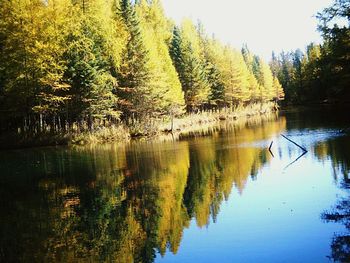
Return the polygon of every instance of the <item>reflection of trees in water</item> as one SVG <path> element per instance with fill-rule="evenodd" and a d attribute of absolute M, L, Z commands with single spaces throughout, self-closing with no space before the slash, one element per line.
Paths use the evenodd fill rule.
<path fill-rule="evenodd" d="M 249 176 L 254 177 L 269 158 L 264 149 L 253 147 L 226 148 L 228 144 L 237 144 L 259 140 L 281 131 L 285 126 L 285 120 L 266 122 L 264 125 L 252 128 L 242 126 L 235 131 L 237 136 L 201 138 L 187 142 L 156 144 L 137 144 L 126 147 L 103 147 L 65 150 L 63 149 L 39 151 L 22 156 L 7 156 L 7 167 L 4 171 L 7 176 L 1 179 L 0 190 L 1 217 L 0 260 L 11 261 L 106 261 L 131 262 L 153 262 L 157 252 L 164 256 L 167 249 L 174 253 L 178 252 L 184 229 L 189 226 L 191 218 L 195 218 L 198 226 L 208 225 L 211 217 L 216 220 L 222 201 L 228 199 L 233 185 L 242 193 Z M 19 159 L 25 160 L 20 168 L 15 162 Z M 12 171 L 19 171 L 19 175 Z"/>
<path fill-rule="evenodd" d="M 335 222 L 344 224 L 348 231 L 350 231 L 350 200 L 344 200 L 339 200 L 334 208 L 330 211 L 324 212 L 321 217 L 327 222 Z M 346 262 L 350 262 L 350 233 L 342 234 L 338 234 L 337 232 L 333 238 L 331 246 L 332 252 L 331 258 L 335 261 Z"/>
<path fill-rule="evenodd" d="M 332 165 L 334 170 L 334 176 L 336 180 L 340 180 L 340 186 L 344 189 L 350 189 L 350 182 L 349 178 L 350 166 L 350 158 L 349 154 L 350 140 L 349 136 L 341 136 L 320 144 L 315 147 L 315 155 L 319 158 L 324 159 L 328 158 L 332 161 Z M 350 194 L 349 197 L 339 200 L 333 208 L 329 211 L 324 212 L 321 216 L 326 222 L 330 222 L 343 223 L 349 233 L 336 233 L 333 238 L 331 246 L 332 252 L 331 258 L 335 261 L 346 262 L 350 262 Z"/>

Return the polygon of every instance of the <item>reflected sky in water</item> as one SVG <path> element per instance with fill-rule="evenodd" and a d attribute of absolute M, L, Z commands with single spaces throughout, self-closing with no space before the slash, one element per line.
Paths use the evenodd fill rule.
<path fill-rule="evenodd" d="M 330 243 L 334 233 L 344 231 L 344 227 L 340 225 L 326 225 L 320 218 L 320 214 L 334 204 L 339 196 L 344 196 L 344 191 L 338 188 L 333 176 L 333 163 L 329 160 L 315 163 L 314 157 L 310 154 L 302 158 L 297 163 L 284 170 L 290 160 L 298 157 L 299 150 L 289 151 L 283 140 L 273 148 L 282 147 L 281 157 L 277 156 L 261 169 L 255 178 L 249 178 L 241 193 L 237 188 L 232 192 L 228 200 L 222 204 L 216 223 L 202 229 L 195 228 L 195 220 L 193 220 L 190 228 L 184 231 L 184 236 L 179 251 L 175 256 L 168 252 L 164 258 L 158 257 L 156 262 L 290 262 L 329 262 L 326 256 L 330 255 Z"/>
<path fill-rule="evenodd" d="M 47 262 L 89 261 L 146 262 L 327 262 L 338 257 L 334 249 L 334 237 L 348 230 L 342 222 L 327 223 L 321 216 L 348 195 L 345 185 L 349 171 L 350 157 L 347 151 L 350 145 L 349 135 L 341 131 L 347 124 L 347 117 L 327 109 L 319 110 L 309 109 L 254 119 L 233 126 L 223 124 L 205 137 L 194 137 L 175 142 L 132 143 L 124 146 L 110 145 L 80 148 L 43 148 L 0 152 L 0 261 Z M 298 159 L 303 151 L 280 136 L 281 132 L 308 149 L 308 153 Z M 274 157 L 267 150 L 273 140 L 272 150 Z"/>

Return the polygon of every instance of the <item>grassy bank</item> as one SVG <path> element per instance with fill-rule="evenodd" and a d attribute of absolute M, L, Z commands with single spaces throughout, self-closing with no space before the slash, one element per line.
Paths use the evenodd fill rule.
<path fill-rule="evenodd" d="M 173 133 L 181 135 L 185 135 L 189 133 L 198 131 L 203 130 L 203 128 L 217 125 L 217 123 L 225 121 L 229 121 L 230 122 L 249 118 L 254 115 L 265 114 L 275 111 L 275 107 L 274 103 L 267 103 L 263 104 L 253 104 L 246 106 L 239 106 L 232 108 L 226 108 L 215 111 L 209 111 L 203 112 L 196 114 L 188 114 L 181 118 L 175 119 L 173 123 Z M 171 121 L 167 121 L 160 125 L 159 128 L 160 131 L 166 132 L 170 130 L 172 126 Z"/>
<path fill-rule="evenodd" d="M 146 121 L 148 122 L 134 122 L 128 127 L 124 124 L 107 127 L 96 127 L 93 131 L 79 132 L 74 132 L 62 134 L 43 133 L 32 136 L 29 134 L 3 134 L 0 138 L 0 149 L 19 148 L 60 145 L 80 145 L 110 143 L 123 143 L 137 139 L 158 139 L 162 140 L 170 136 L 170 138 L 178 138 L 207 131 L 213 127 L 217 127 L 219 123 L 228 122 L 232 123 L 235 122 L 244 121 L 253 116 L 268 114 L 276 110 L 275 104 L 271 102 L 262 104 L 253 104 L 246 106 L 239 106 L 232 108 L 226 108 L 218 110 L 187 114 L 179 118 L 172 119 L 168 118 Z"/>

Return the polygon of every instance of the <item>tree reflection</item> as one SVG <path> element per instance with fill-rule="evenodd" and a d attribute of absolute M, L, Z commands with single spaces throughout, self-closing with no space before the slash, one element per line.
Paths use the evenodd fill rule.
<path fill-rule="evenodd" d="M 184 229 L 188 227 L 193 217 L 199 227 L 208 225 L 211 217 L 215 223 L 222 201 L 228 199 L 234 185 L 239 192 L 243 191 L 249 176 L 256 178 L 257 173 L 271 158 L 266 149 L 249 144 L 280 132 L 285 126 L 285 119 L 279 121 L 273 120 L 259 126 L 243 125 L 235 128 L 235 136 L 217 136 L 201 138 L 188 141 L 158 144 L 146 143 L 120 147 L 114 146 L 103 146 L 87 148 L 34 150 L 15 152 L 2 156 L 5 165 L 1 168 L 4 175 L 0 179 L 0 205 L 1 210 L 0 223 L 0 261 L 12 262 L 23 261 L 71 262 L 77 261 L 153 262 L 158 251 L 163 256 L 168 250 L 175 254 L 179 249 Z M 24 160 L 20 164 L 16 163 L 18 159 Z"/>
<path fill-rule="evenodd" d="M 316 146 L 315 153 L 317 157 L 322 159 L 331 158 L 335 179 L 340 181 L 340 186 L 345 189 L 350 189 L 350 182 L 349 178 L 350 166 L 350 159 L 348 150 L 350 146 L 350 141 L 348 136 L 340 136 Z M 339 262 L 350 262 L 350 195 L 348 198 L 339 200 L 335 206 L 329 211 L 324 212 L 320 217 L 327 222 L 335 222 L 344 224 L 344 225 L 349 232 L 344 234 L 336 234 L 333 238 L 331 246 L 332 252 L 331 256 L 332 260 Z"/>

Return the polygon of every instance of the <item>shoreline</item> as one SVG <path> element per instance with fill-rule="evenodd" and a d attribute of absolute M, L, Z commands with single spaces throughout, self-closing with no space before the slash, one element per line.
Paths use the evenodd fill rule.
<path fill-rule="evenodd" d="M 233 108 L 225 108 L 215 111 L 205 111 L 197 113 L 186 113 L 183 117 L 172 120 L 158 120 L 154 121 L 149 125 L 138 123 L 127 128 L 124 124 L 108 127 L 100 127 L 93 131 L 69 134 L 54 134 L 46 133 L 35 136 L 15 134 L 0 135 L 0 150 L 9 150 L 31 148 L 57 146 L 83 146 L 97 144 L 120 143 L 127 143 L 131 141 L 158 140 L 162 141 L 171 139 L 176 140 L 205 133 L 219 124 L 224 123 L 234 124 L 238 121 L 248 121 L 251 117 L 259 115 L 266 115 L 277 111 L 276 104 L 270 102 L 261 104 L 252 104 L 245 106 L 241 105 Z"/>

